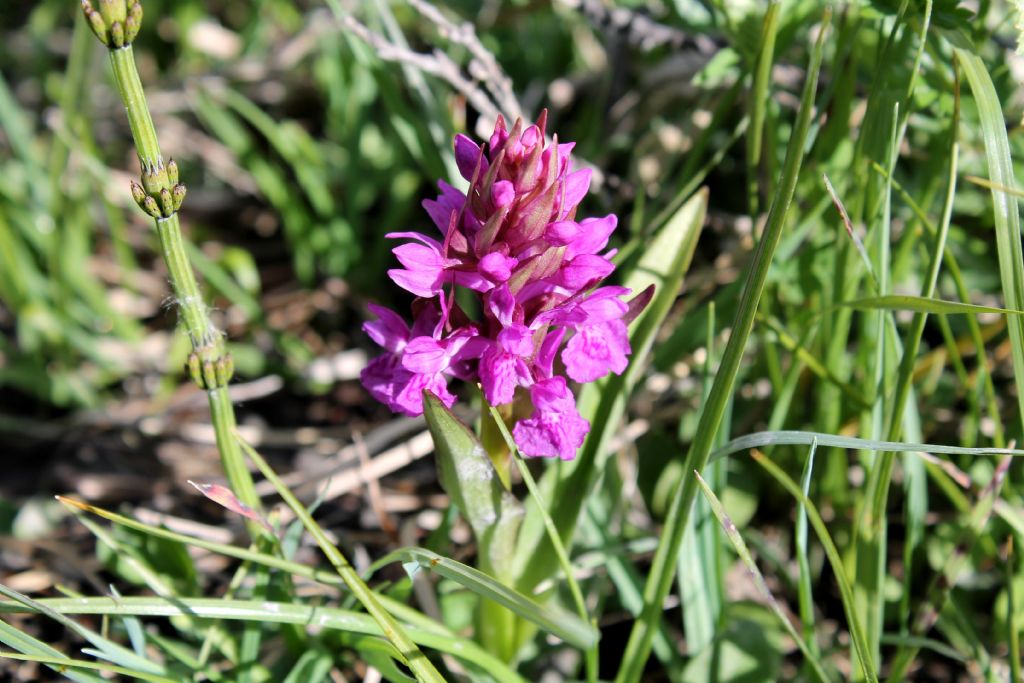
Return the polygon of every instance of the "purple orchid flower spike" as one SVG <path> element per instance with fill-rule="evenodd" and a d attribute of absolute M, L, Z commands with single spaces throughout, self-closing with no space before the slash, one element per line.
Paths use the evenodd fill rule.
<path fill-rule="evenodd" d="M 590 169 L 572 170 L 570 155 L 574 143 L 546 142 L 546 112 L 531 126 L 517 120 L 510 129 L 500 116 L 488 142 L 482 145 L 461 134 L 455 137 L 454 150 L 459 173 L 471 184 L 464 194 L 441 180 L 439 198 L 422 203 L 443 240 L 412 232 L 389 233 L 387 237 L 409 240 L 393 250 L 403 268 L 388 271 L 395 283 L 417 296 L 411 328 L 396 312 L 375 305 L 369 308 L 378 318 L 363 325 L 368 335 L 386 351 L 363 370 L 362 383 L 373 396 L 397 412 L 414 415 L 423 413 L 422 391 L 431 391 L 449 408 L 457 400 L 447 387 L 450 377 L 479 383 L 489 404 L 512 406 L 514 440 L 524 455 L 573 459 L 590 428 L 580 415 L 565 376 L 583 384 L 626 369 L 631 351 L 626 327 L 650 297 L 624 301 L 629 289 L 598 285 L 614 271 L 608 241 L 618 222 L 615 215 L 577 220 L 576 210 L 590 187 Z M 483 319 L 473 322 L 455 302 L 454 288 L 469 289 L 478 300 Z"/>

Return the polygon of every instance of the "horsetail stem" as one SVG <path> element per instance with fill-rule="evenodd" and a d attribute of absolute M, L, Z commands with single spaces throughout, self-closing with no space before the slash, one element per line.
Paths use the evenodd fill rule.
<path fill-rule="evenodd" d="M 96 7 L 88 0 L 82 0 L 83 13 L 97 38 L 108 48 L 116 84 L 124 104 L 141 167 L 141 183 L 132 181 L 131 193 L 138 206 L 154 219 L 163 258 L 167 266 L 178 310 L 192 346 L 187 365 L 192 380 L 207 393 L 217 444 L 226 476 L 236 496 L 246 505 L 258 510 L 259 505 L 252 479 L 234 435 L 236 420 L 227 387 L 233 372 L 233 362 L 226 350 L 223 335 L 212 323 L 185 249 L 178 214 L 186 193 L 186 187 L 179 182 L 179 168 L 173 160 L 164 161 L 135 62 L 132 45 L 141 25 L 143 12 L 140 0 L 97 0 Z"/>

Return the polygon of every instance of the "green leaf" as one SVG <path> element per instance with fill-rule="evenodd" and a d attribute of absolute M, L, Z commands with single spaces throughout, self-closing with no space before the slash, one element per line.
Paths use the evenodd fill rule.
<path fill-rule="evenodd" d="M 1024 311 L 985 306 L 910 295 L 886 295 L 875 297 L 869 297 L 841 303 L 838 305 L 861 310 L 883 310 L 906 311 L 934 314 L 967 314 L 994 313 L 1013 316 L 1024 315 Z"/>
<path fill-rule="evenodd" d="M 970 85 L 978 110 L 990 179 L 995 186 L 1015 187 L 1015 177 L 1002 107 L 987 68 L 978 56 L 957 47 L 955 54 Z M 1024 307 L 1024 257 L 1022 253 L 1020 221 L 1016 197 L 993 187 L 992 194 L 997 251 L 1004 303 L 1009 309 L 1018 310 Z M 1014 317 L 1008 319 L 1015 384 L 1017 389 L 1019 413 L 1024 420 L 1024 318 Z"/>
<path fill-rule="evenodd" d="M 428 392 L 424 394 L 424 415 L 435 446 L 440 480 L 443 487 L 463 514 L 472 529 L 480 547 L 480 567 L 485 572 L 501 578 L 506 575 L 516 553 L 517 532 L 523 515 L 522 505 L 501 483 L 491 460 L 473 432 L 449 411 L 439 399 Z"/>
<path fill-rule="evenodd" d="M 0 642 L 25 654 L 37 657 L 49 657 L 59 661 L 48 664 L 56 671 L 61 671 L 60 667 L 70 661 L 59 651 L 39 640 L 0 620 Z M 67 671 L 62 674 L 71 680 L 83 683 L 103 683 L 104 679 L 102 677 L 82 672 L 72 671 Z"/>
<path fill-rule="evenodd" d="M 37 606 L 65 615 L 76 614 L 156 616 L 171 617 L 185 615 L 201 618 L 307 625 L 316 624 L 319 628 L 384 637 L 384 632 L 374 618 L 368 614 L 335 608 L 259 600 L 241 600 L 198 598 L 176 598 L 172 600 L 153 597 L 128 597 L 115 601 L 108 597 L 46 599 L 37 601 L 35 606 L 0 600 L 0 614 L 38 612 Z M 415 643 L 449 654 L 480 667 L 501 683 L 524 683 L 524 679 L 476 644 L 449 631 L 435 623 L 428 629 L 421 625 L 407 626 L 406 630 Z M 383 601 L 396 612 L 409 607 Z M 0 621 L 0 636 L 4 630 L 5 622 Z"/>
<path fill-rule="evenodd" d="M 597 642 L 599 635 L 595 629 L 576 615 L 556 605 L 540 603 L 506 586 L 487 574 L 451 559 L 422 548 L 406 548 L 392 552 L 374 564 L 374 568 L 396 561 L 406 565 L 415 564 L 420 568 L 434 572 L 453 581 L 484 598 L 499 604 L 551 634 L 574 646 L 584 649 L 591 647 Z"/>
<path fill-rule="evenodd" d="M 757 432 L 734 439 L 714 451 L 709 458 L 710 463 L 735 452 L 778 445 L 812 445 L 859 450 L 902 452 L 924 452 L 934 454 L 967 455 L 1001 455 L 1024 456 L 1024 450 L 996 448 L 971 448 L 930 444 L 884 441 L 840 436 L 816 432 L 783 430 L 781 431 Z"/>

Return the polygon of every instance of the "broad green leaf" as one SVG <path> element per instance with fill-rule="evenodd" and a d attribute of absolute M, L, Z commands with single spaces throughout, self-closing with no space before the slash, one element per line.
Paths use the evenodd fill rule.
<path fill-rule="evenodd" d="M 500 578 L 506 575 L 515 555 L 517 532 L 523 513 L 522 505 L 501 483 L 491 460 L 473 432 L 457 418 L 432 394 L 424 393 L 424 415 L 434 443 L 440 480 L 443 487 L 469 523 L 480 547 L 480 567 L 484 572 Z"/>

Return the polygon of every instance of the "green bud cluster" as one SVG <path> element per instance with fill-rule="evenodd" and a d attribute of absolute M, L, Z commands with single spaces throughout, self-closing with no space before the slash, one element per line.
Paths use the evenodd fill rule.
<path fill-rule="evenodd" d="M 122 48 L 131 44 L 137 36 L 141 25 L 143 12 L 140 0 L 97 0 L 98 11 L 89 0 L 81 0 L 82 10 L 93 32 L 102 43 L 111 49 Z"/>
<path fill-rule="evenodd" d="M 208 391 L 214 389 L 226 387 L 229 383 L 234 371 L 233 357 L 226 353 L 215 358 L 211 359 L 201 357 L 200 352 L 193 352 L 188 357 L 186 368 L 191 378 L 200 388 Z"/>
<path fill-rule="evenodd" d="M 142 185 L 132 180 L 131 185 L 132 195 L 137 204 L 148 214 L 157 219 L 168 218 L 180 209 L 186 194 L 186 188 L 179 180 L 179 173 L 177 163 L 171 160 L 165 165 L 158 163 L 152 167 L 143 166 Z"/>

